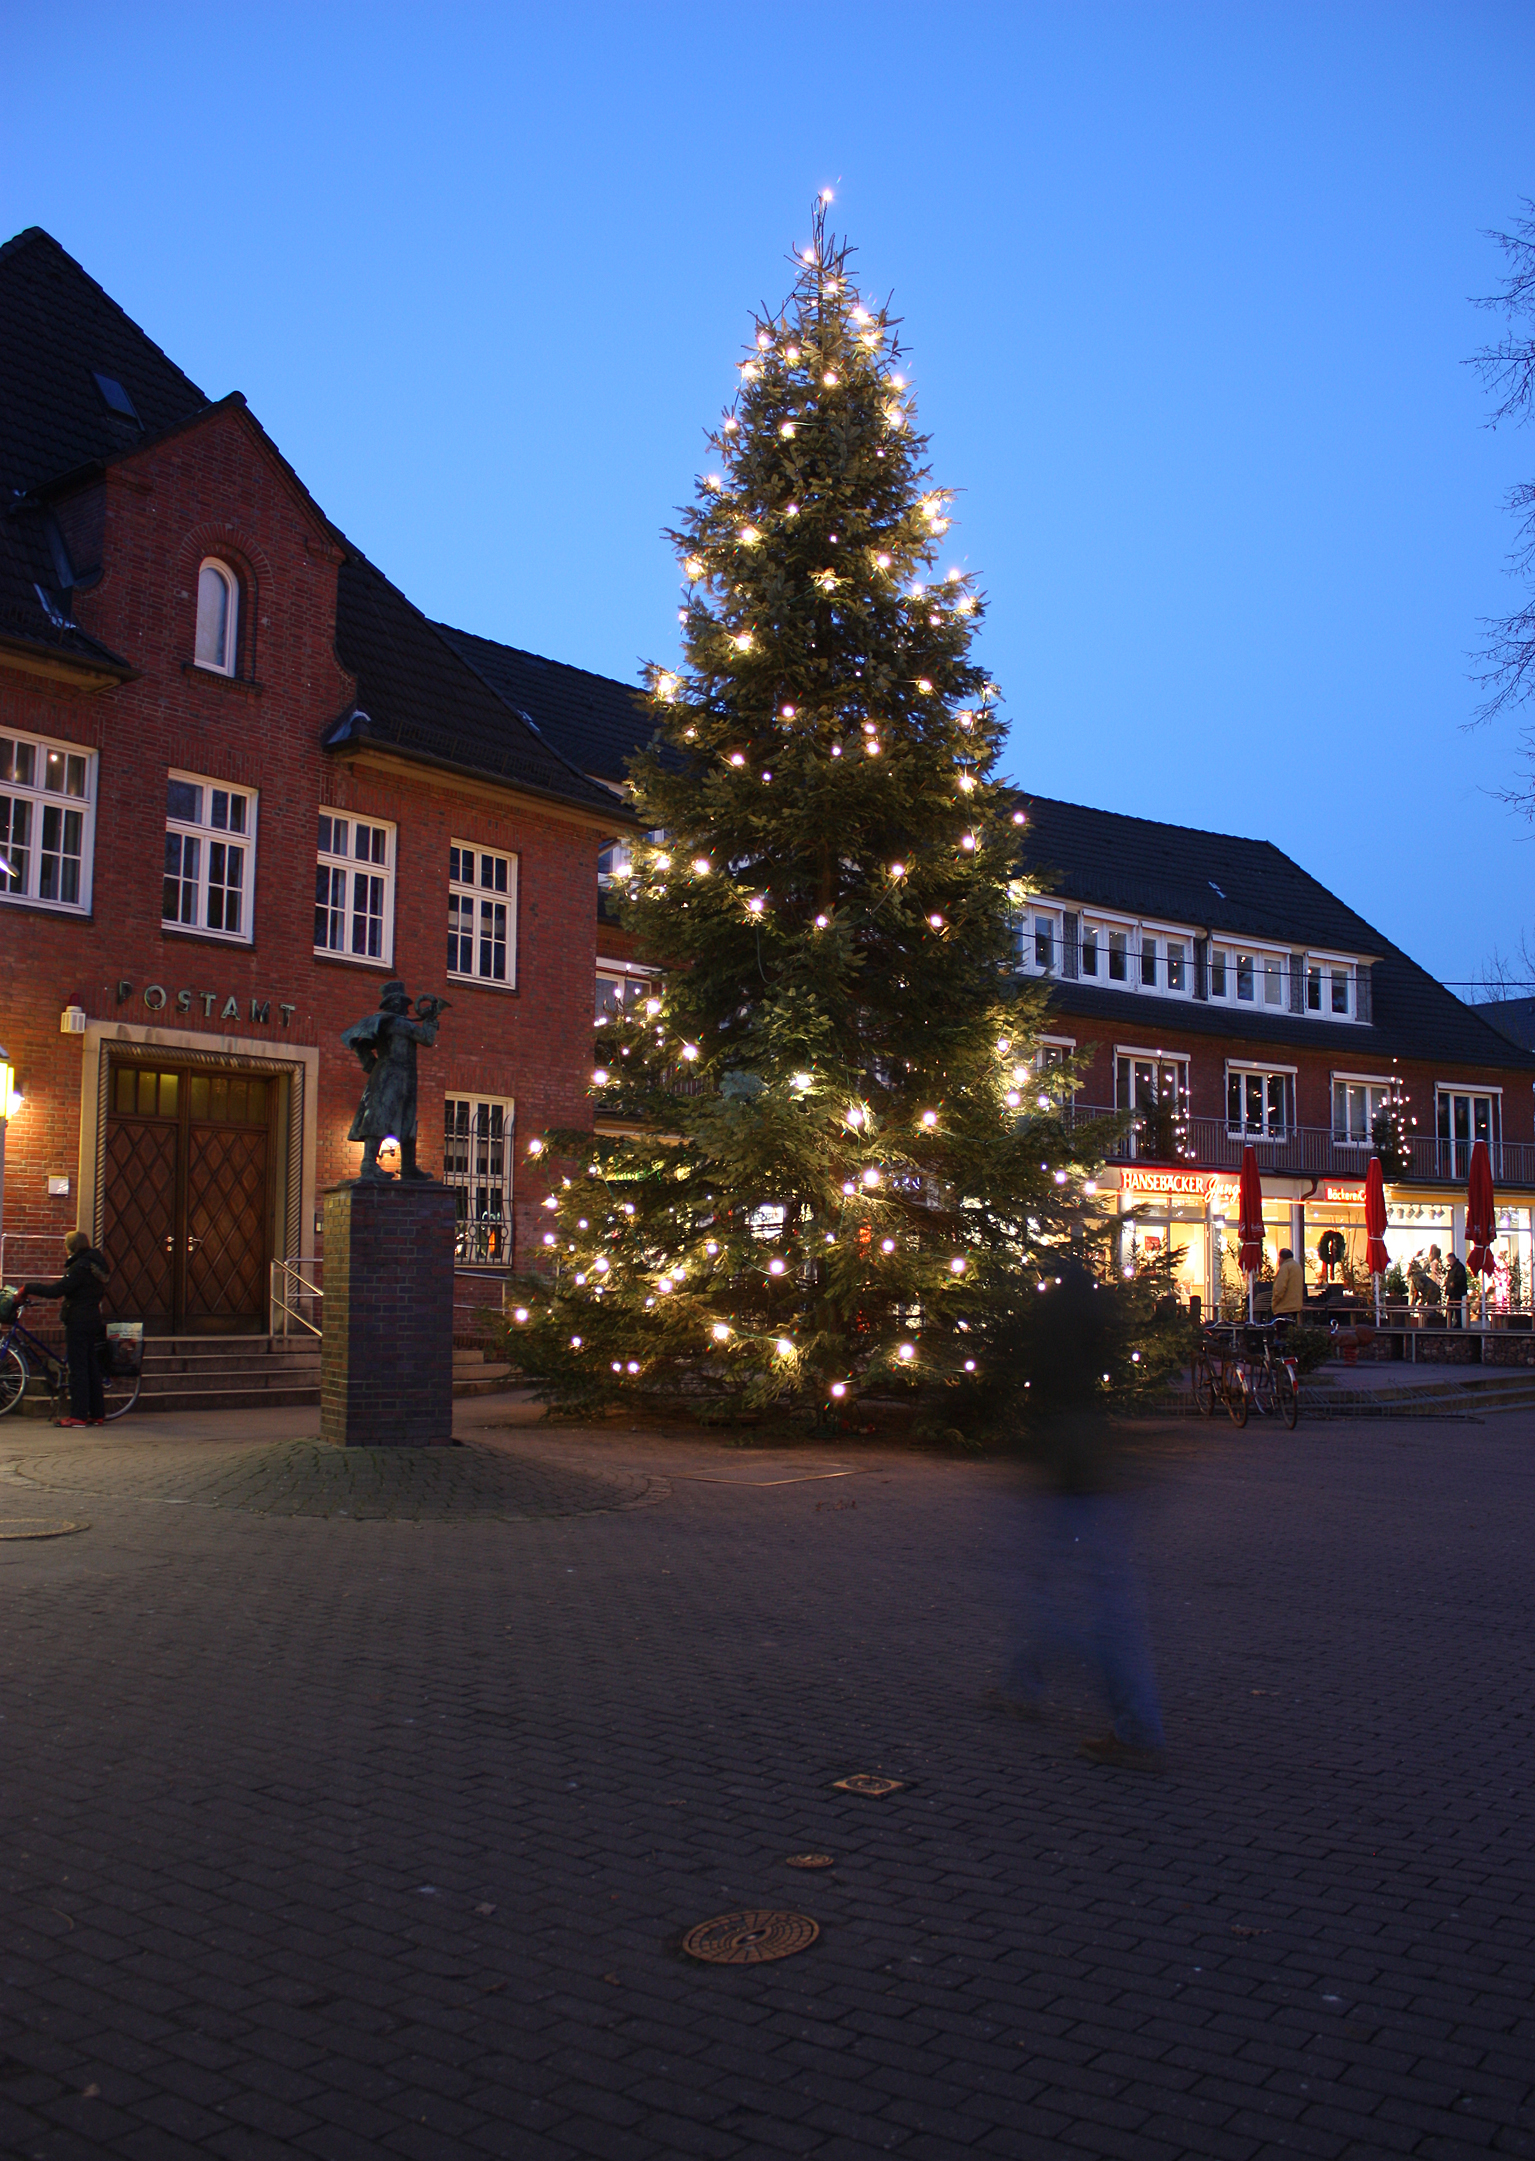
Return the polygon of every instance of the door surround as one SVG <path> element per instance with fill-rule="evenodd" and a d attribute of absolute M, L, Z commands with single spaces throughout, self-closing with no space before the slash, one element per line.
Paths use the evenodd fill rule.
<path fill-rule="evenodd" d="M 316 1204 L 319 1048 L 184 1030 L 94 1020 L 87 1023 L 83 1048 L 77 1220 L 98 1243 L 103 1233 L 110 1054 L 115 1048 L 166 1054 L 182 1066 L 234 1067 L 290 1079 L 287 1131 L 277 1135 L 279 1189 L 274 1244 L 274 1258 L 313 1259 Z"/>

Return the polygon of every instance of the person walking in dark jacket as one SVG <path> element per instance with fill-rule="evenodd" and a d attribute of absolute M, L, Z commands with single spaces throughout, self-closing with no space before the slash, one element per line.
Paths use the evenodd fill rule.
<path fill-rule="evenodd" d="M 100 1349 L 105 1333 L 99 1305 L 111 1270 L 103 1254 L 93 1247 L 85 1231 L 76 1229 L 67 1236 L 66 1249 L 69 1256 L 63 1276 L 53 1283 L 29 1282 L 21 1286 L 25 1297 L 62 1298 L 70 1393 L 70 1415 L 58 1421 L 63 1426 L 103 1425 L 105 1405 Z"/>

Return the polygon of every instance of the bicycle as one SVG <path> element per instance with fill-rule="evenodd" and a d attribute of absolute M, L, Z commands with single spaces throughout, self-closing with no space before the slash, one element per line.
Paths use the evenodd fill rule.
<path fill-rule="evenodd" d="M 67 1414 L 68 1362 L 27 1329 L 19 1318 L 26 1300 L 0 1296 L 0 1417 L 14 1409 L 23 1400 L 35 1363 L 50 1382 L 55 1399 L 55 1419 Z M 113 1353 L 111 1363 L 103 1360 L 104 1423 L 113 1421 L 132 1408 L 138 1399 L 142 1378 L 139 1359 L 134 1359 L 132 1371 L 118 1371 Z M 109 1352 L 112 1339 L 107 1338 L 99 1349 Z"/>
<path fill-rule="evenodd" d="M 1243 1382 L 1241 1357 L 1219 1331 L 1212 1327 L 1202 1330 L 1194 1355 L 1191 1375 L 1195 1405 L 1202 1415 L 1212 1418 L 1218 1403 L 1224 1402 L 1230 1416 L 1239 1428 L 1245 1426 L 1248 1413 L 1247 1391 Z"/>
<path fill-rule="evenodd" d="M 1243 1331 L 1243 1346 L 1239 1364 L 1242 1385 L 1261 1415 L 1281 1415 L 1287 1428 L 1294 1430 L 1298 1420 L 1298 1363 L 1285 1349 L 1276 1323 L 1248 1325 Z"/>

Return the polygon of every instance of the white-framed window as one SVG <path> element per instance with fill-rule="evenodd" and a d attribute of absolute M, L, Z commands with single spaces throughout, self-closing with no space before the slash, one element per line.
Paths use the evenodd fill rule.
<path fill-rule="evenodd" d="M 1463 1178 L 1469 1173 L 1471 1149 L 1478 1138 L 1487 1142 L 1494 1175 L 1500 1171 L 1501 1089 L 1483 1089 L 1457 1084 L 1440 1084 L 1436 1089 L 1436 1128 L 1439 1176 Z"/>
<path fill-rule="evenodd" d="M 396 833 L 393 824 L 356 818 L 323 808 L 318 815 L 314 932 L 314 950 L 387 966 L 391 965 Z"/>
<path fill-rule="evenodd" d="M 454 1191 L 456 1210 L 455 1259 L 503 1265 L 510 1264 L 512 1147 L 515 1120 L 512 1100 L 448 1093 L 444 1100 L 443 1182 Z"/>
<path fill-rule="evenodd" d="M 1017 965 L 1021 971 L 1036 974 L 1055 974 L 1059 971 L 1061 956 L 1061 927 L 1058 911 L 1030 904 L 1015 917 L 1015 929 Z"/>
<path fill-rule="evenodd" d="M 1127 929 L 1110 927 L 1106 932 L 1106 973 L 1108 981 L 1126 984 L 1130 982 L 1130 962 L 1132 935 Z"/>
<path fill-rule="evenodd" d="M 1187 1056 L 1116 1046 L 1115 1068 L 1116 1110 L 1136 1113 L 1127 1138 L 1128 1153 L 1134 1158 L 1174 1162 L 1189 1152 L 1187 1129 L 1189 1086 Z"/>
<path fill-rule="evenodd" d="M 1230 980 L 1229 995 L 1233 992 L 1237 1002 L 1264 1006 L 1271 1010 L 1284 1010 L 1288 1004 L 1288 955 L 1279 953 L 1238 949 L 1229 956 L 1228 976 Z"/>
<path fill-rule="evenodd" d="M 1356 1014 L 1355 965 L 1346 959 L 1323 955 L 1308 955 L 1305 964 L 1305 1010 L 1308 1015 L 1351 1020 Z"/>
<path fill-rule="evenodd" d="M 230 566 L 212 556 L 201 563 L 198 576 L 196 627 L 194 657 L 197 666 L 232 677 L 236 672 L 240 586 Z"/>
<path fill-rule="evenodd" d="M 596 975 L 595 1022 L 603 1025 L 642 1005 L 653 993 L 652 978 L 615 965 L 604 965 L 599 959 Z"/>
<path fill-rule="evenodd" d="M 1081 977 L 1096 980 L 1100 974 L 1102 932 L 1099 925 L 1084 918 L 1081 923 L 1079 937 L 1079 972 Z"/>
<path fill-rule="evenodd" d="M 1234 987 L 1232 957 L 1228 950 L 1212 945 L 1209 951 L 1209 995 L 1210 999 L 1227 1000 Z"/>
<path fill-rule="evenodd" d="M 257 793 L 202 776 L 173 771 L 168 775 L 162 917 L 164 927 L 193 929 L 246 943 L 251 941 L 257 806 Z"/>
<path fill-rule="evenodd" d="M 1246 1139 L 1283 1139 L 1293 1130 L 1294 1068 L 1266 1068 L 1229 1062 L 1227 1068 L 1227 1124 L 1230 1135 Z"/>
<path fill-rule="evenodd" d="M 1339 1145 L 1362 1146 L 1371 1144 L 1375 1120 L 1391 1101 L 1391 1086 L 1388 1080 L 1335 1074 L 1332 1083 L 1332 1138 Z"/>
<path fill-rule="evenodd" d="M 90 905 L 97 761 L 95 752 L 37 737 L 0 733 L 0 897 L 32 901 L 83 913 Z"/>
<path fill-rule="evenodd" d="M 516 979 L 516 950 L 517 857 L 456 840 L 450 845 L 447 972 L 448 976 L 513 987 Z"/>

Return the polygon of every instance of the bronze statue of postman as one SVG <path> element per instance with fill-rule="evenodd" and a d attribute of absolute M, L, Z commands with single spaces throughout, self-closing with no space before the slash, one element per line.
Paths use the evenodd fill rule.
<path fill-rule="evenodd" d="M 403 982 L 393 980 L 384 986 L 378 1011 L 344 1031 L 340 1039 L 355 1051 L 368 1078 L 347 1138 L 364 1143 L 364 1152 L 358 1181 L 388 1182 L 392 1175 L 378 1166 L 379 1145 L 388 1138 L 397 1139 L 401 1150 L 401 1181 L 429 1181 L 432 1174 L 417 1167 L 418 1101 L 417 1047 L 435 1044 L 439 1015 L 448 1008 L 446 1000 L 425 995 L 412 1004 Z"/>

